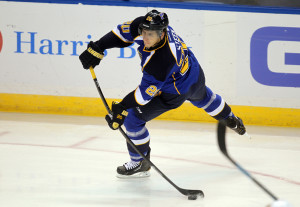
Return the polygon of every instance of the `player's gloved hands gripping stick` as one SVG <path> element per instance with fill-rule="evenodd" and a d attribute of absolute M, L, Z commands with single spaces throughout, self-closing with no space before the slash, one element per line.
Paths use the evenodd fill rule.
<path fill-rule="evenodd" d="M 125 109 L 125 107 L 121 104 L 117 102 L 113 102 L 111 107 L 112 115 L 106 115 L 106 117 L 105 118 L 110 128 L 114 130 L 118 129 L 121 125 L 123 125 L 125 119 L 128 114 L 128 113 Z"/>
<path fill-rule="evenodd" d="M 104 51 L 99 48 L 95 43 L 91 41 L 88 45 L 87 49 L 79 56 L 79 58 L 84 68 L 84 69 L 88 69 L 92 66 L 93 68 L 98 65 L 99 65 L 100 61 L 103 59 L 104 55 Z"/>

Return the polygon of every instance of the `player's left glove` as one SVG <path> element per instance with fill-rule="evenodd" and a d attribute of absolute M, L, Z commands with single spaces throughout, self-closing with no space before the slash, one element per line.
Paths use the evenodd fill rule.
<path fill-rule="evenodd" d="M 114 130 L 118 129 L 121 125 L 123 125 L 125 119 L 128 114 L 128 112 L 126 111 L 124 106 L 117 102 L 114 102 L 113 101 L 111 111 L 112 109 L 112 115 L 106 115 L 105 118 L 110 128 Z"/>

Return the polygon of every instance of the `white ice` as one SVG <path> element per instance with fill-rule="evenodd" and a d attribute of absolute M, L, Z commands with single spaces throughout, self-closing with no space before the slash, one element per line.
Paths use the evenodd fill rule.
<path fill-rule="evenodd" d="M 150 178 L 125 180 L 116 178 L 116 167 L 129 161 L 125 140 L 119 131 L 112 131 L 106 124 L 103 117 L 86 117 L 0 112 L 0 207 L 84 207 L 94 206 L 135 207 L 197 206 L 204 207 L 263 207 L 272 202 L 272 198 L 230 163 L 223 155 L 218 148 L 216 136 L 216 124 L 163 121 L 153 121 L 147 124 L 151 137 L 151 161 L 179 187 L 189 189 L 200 189 L 204 191 L 206 198 L 193 201 L 189 200 L 166 181 L 152 168 Z M 261 183 L 274 194 L 280 198 L 288 201 L 295 207 L 300 206 L 300 128 L 288 128 L 248 126 L 248 133 L 252 136 L 251 140 L 245 136 L 239 136 L 227 129 L 227 146 L 230 156 L 247 170 Z"/>

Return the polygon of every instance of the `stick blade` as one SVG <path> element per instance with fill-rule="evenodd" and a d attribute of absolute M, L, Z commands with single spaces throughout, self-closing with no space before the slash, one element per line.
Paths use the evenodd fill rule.
<path fill-rule="evenodd" d="M 277 200 L 279 199 L 266 188 L 260 183 L 246 170 L 234 160 L 230 157 L 228 153 L 227 153 L 225 136 L 226 130 L 226 122 L 222 120 L 223 121 L 219 121 L 217 128 L 217 132 L 218 144 L 220 149 L 225 156 L 245 175 L 249 178 L 263 190 L 268 194 L 275 200 Z"/>
<path fill-rule="evenodd" d="M 194 190 L 180 189 L 182 190 L 181 193 L 187 196 L 198 196 L 202 198 L 204 198 L 204 194 L 203 191 L 199 190 Z"/>

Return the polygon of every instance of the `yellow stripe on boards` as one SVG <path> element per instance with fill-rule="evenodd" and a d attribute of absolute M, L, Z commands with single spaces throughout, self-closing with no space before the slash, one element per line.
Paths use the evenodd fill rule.
<path fill-rule="evenodd" d="M 37 113 L 60 114 L 73 115 L 96 116 L 103 116 L 107 114 L 107 111 L 102 103 L 100 98 L 74 97 L 60 96 L 38 95 L 12 94 L 0 94 L 0 111 L 15 112 Z M 109 106 L 111 107 L 112 99 L 107 101 Z"/>
<path fill-rule="evenodd" d="M 105 116 L 107 112 L 100 98 L 74 97 L 60 96 L 38 95 L 14 94 L 0 93 L 0 111 L 11 112 L 39 113 L 54 114 L 76 115 L 91 116 Z M 236 115 L 241 117 L 246 125 L 260 125 L 277 126 L 300 127 L 300 109 L 266 107 L 243 106 L 230 106 Z M 186 102 L 180 107 L 174 110 L 170 110 L 156 119 L 185 121 L 204 122 L 217 122 L 203 110 L 197 108 L 190 103 Z M 110 107 L 112 101 L 117 99 L 107 99 L 108 104 Z"/>

